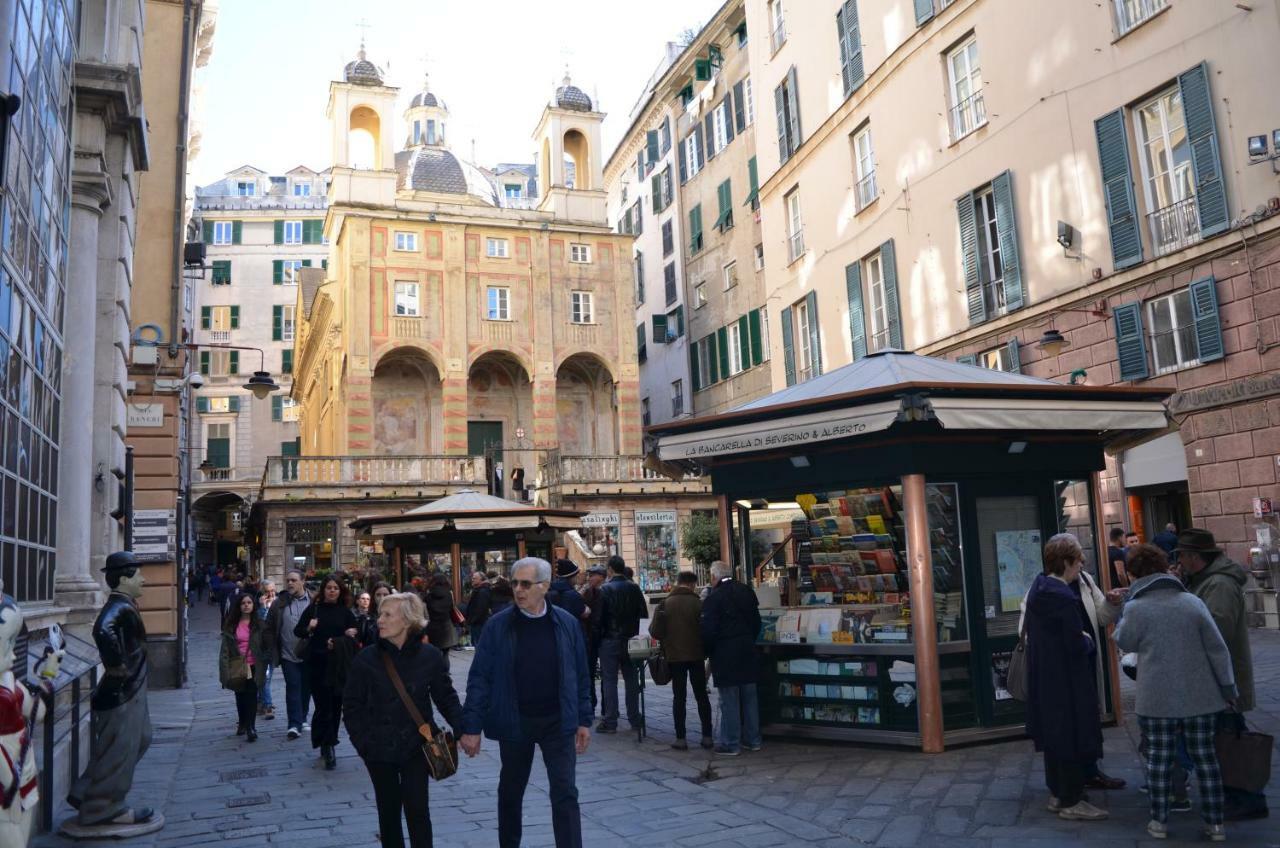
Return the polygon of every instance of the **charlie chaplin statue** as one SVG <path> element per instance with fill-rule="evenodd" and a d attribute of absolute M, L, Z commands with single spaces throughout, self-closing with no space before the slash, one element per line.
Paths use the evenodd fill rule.
<path fill-rule="evenodd" d="M 15 646 L 23 630 L 24 621 L 22 611 L 11 597 L 3 594 L 0 585 L 0 846 L 20 848 L 27 845 L 39 798 L 37 766 L 33 742 L 34 731 L 52 705 L 50 681 L 57 677 L 65 651 L 50 645 L 37 667 L 39 684 L 34 686 L 21 678 L 27 673 L 25 667 L 14 672 Z"/>
<path fill-rule="evenodd" d="M 164 817 L 148 808 L 131 808 L 125 804 L 137 764 L 149 747 L 152 731 L 147 702 L 147 659 L 144 624 L 135 604 L 144 584 L 141 568 L 131 551 L 111 553 L 103 569 L 110 592 L 93 626 L 93 637 L 106 672 L 91 696 L 93 727 L 89 763 L 84 773 L 74 782 L 67 800 L 79 813 L 62 824 L 62 833 L 77 838 L 125 837 L 139 835 L 161 829 Z"/>

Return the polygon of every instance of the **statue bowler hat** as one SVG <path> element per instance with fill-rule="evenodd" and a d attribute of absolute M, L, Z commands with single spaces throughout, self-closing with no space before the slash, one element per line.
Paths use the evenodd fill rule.
<path fill-rule="evenodd" d="M 1215 538 L 1211 532 L 1203 529 L 1193 528 L 1188 528 L 1178 535 L 1175 551 L 1184 551 L 1203 554 L 1219 554 L 1223 552 L 1216 545 Z"/>
<path fill-rule="evenodd" d="M 101 570 L 105 573 L 127 570 L 142 565 L 135 557 L 131 551 L 119 551 L 109 555 L 104 566 Z"/>

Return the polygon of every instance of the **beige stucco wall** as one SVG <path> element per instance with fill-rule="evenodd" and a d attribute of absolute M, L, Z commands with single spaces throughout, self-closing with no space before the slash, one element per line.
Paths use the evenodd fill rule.
<path fill-rule="evenodd" d="M 1011 170 L 1027 309 L 1090 282 L 1095 268 L 1109 276 L 1112 267 L 1093 120 L 1173 83 L 1177 74 L 1207 61 L 1230 211 L 1236 217 L 1277 195 L 1276 179 L 1263 167 L 1248 167 L 1245 138 L 1280 125 L 1280 103 L 1271 89 L 1280 61 L 1273 48 L 1280 36 L 1276 3 L 1254 4 L 1251 12 L 1229 4 L 1180 2 L 1117 40 L 1111 3 L 1093 4 L 1067 15 L 1055 3 L 958 0 L 918 30 L 909 0 L 864 0 L 858 3 L 867 77 L 862 89 L 843 99 L 834 18 L 836 1 L 786 3 L 788 40 L 773 56 L 762 40 L 767 29 L 765 0 L 747 0 L 748 21 L 762 48 L 752 53 L 760 147 L 765 255 L 772 338 L 778 343 L 780 310 L 817 289 L 825 371 L 851 361 L 844 265 L 868 255 L 887 239 L 895 239 L 905 347 L 937 349 L 941 340 L 962 341 L 968 330 L 955 199 L 1007 169 Z M 988 125 L 954 143 L 949 140 L 945 51 L 972 31 L 977 36 Z M 803 146 L 779 171 L 773 91 L 792 64 L 797 68 Z M 870 119 L 881 197 L 860 213 L 854 214 L 851 133 Z M 783 195 L 799 187 L 807 253 L 788 265 Z M 1059 219 L 1079 231 L 1079 258 L 1066 258 L 1056 239 Z M 1133 176 L 1140 214 L 1146 212 L 1136 158 Z M 784 385 L 782 357 L 773 357 L 774 387 Z M 1137 150 L 1130 125 L 1130 156 Z"/>

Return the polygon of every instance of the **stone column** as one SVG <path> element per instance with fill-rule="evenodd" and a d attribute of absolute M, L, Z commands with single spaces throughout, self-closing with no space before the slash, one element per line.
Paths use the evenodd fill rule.
<path fill-rule="evenodd" d="M 77 171 L 73 176 L 68 287 L 63 325 L 64 346 L 60 432 L 60 464 L 58 486 L 59 515 L 55 585 L 55 603 L 72 608 L 68 621 L 72 626 L 89 624 L 100 602 L 100 582 L 91 572 L 91 532 L 95 485 L 101 485 L 105 494 L 118 483 L 107 468 L 94 468 L 95 352 L 99 229 L 104 209 L 112 203 L 110 178 L 97 167 L 96 157 L 77 156 Z"/>

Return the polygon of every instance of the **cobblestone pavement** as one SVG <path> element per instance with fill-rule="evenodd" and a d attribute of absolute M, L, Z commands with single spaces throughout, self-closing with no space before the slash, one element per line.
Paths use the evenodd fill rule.
<path fill-rule="evenodd" d="M 1133 788 L 1141 782 L 1136 754 L 1136 721 L 1106 731 L 1106 771 L 1129 780 L 1129 790 L 1094 794 L 1094 801 L 1112 812 L 1110 821 L 1089 824 L 1064 822 L 1046 811 L 1040 762 L 1027 740 L 954 749 L 937 756 L 862 746 L 789 743 L 767 737 L 764 751 L 729 760 L 708 758 L 702 750 L 671 751 L 670 687 L 649 687 L 646 692 L 651 736 L 640 744 L 633 735 L 597 736 L 577 767 L 586 846 L 915 846 L 1043 848 L 1084 844 L 1111 848 L 1196 841 L 1199 820 L 1196 814 L 1175 814 L 1167 842 L 1145 840 L 1146 798 Z M 339 768 L 327 773 L 306 740 L 286 741 L 283 718 L 260 722 L 261 739 L 252 746 L 234 735 L 233 697 L 217 687 L 216 623 L 212 608 L 202 604 L 192 612 L 190 687 L 149 694 L 156 740 L 139 769 L 132 797 L 135 804 L 157 806 L 168 819 L 163 831 L 124 844 L 160 848 L 183 846 L 377 846 L 376 819 L 368 776 L 347 742 L 339 746 Z M 430 788 L 437 846 L 491 846 L 496 844 L 497 745 L 486 740 L 481 756 L 464 762 L 458 776 Z M 1253 632 L 1259 706 L 1251 721 L 1270 733 L 1280 734 L 1280 632 Z M 536 764 L 526 804 L 526 846 L 553 845 L 545 774 Z M 1272 819 L 1227 825 L 1230 844 L 1280 848 L 1280 781 L 1271 780 Z M 470 661 L 468 652 L 454 652 L 453 673 L 461 688 Z M 75 844 L 51 834 L 34 841 L 42 848 Z M 275 703 L 283 705 L 283 681 L 276 676 Z"/>

